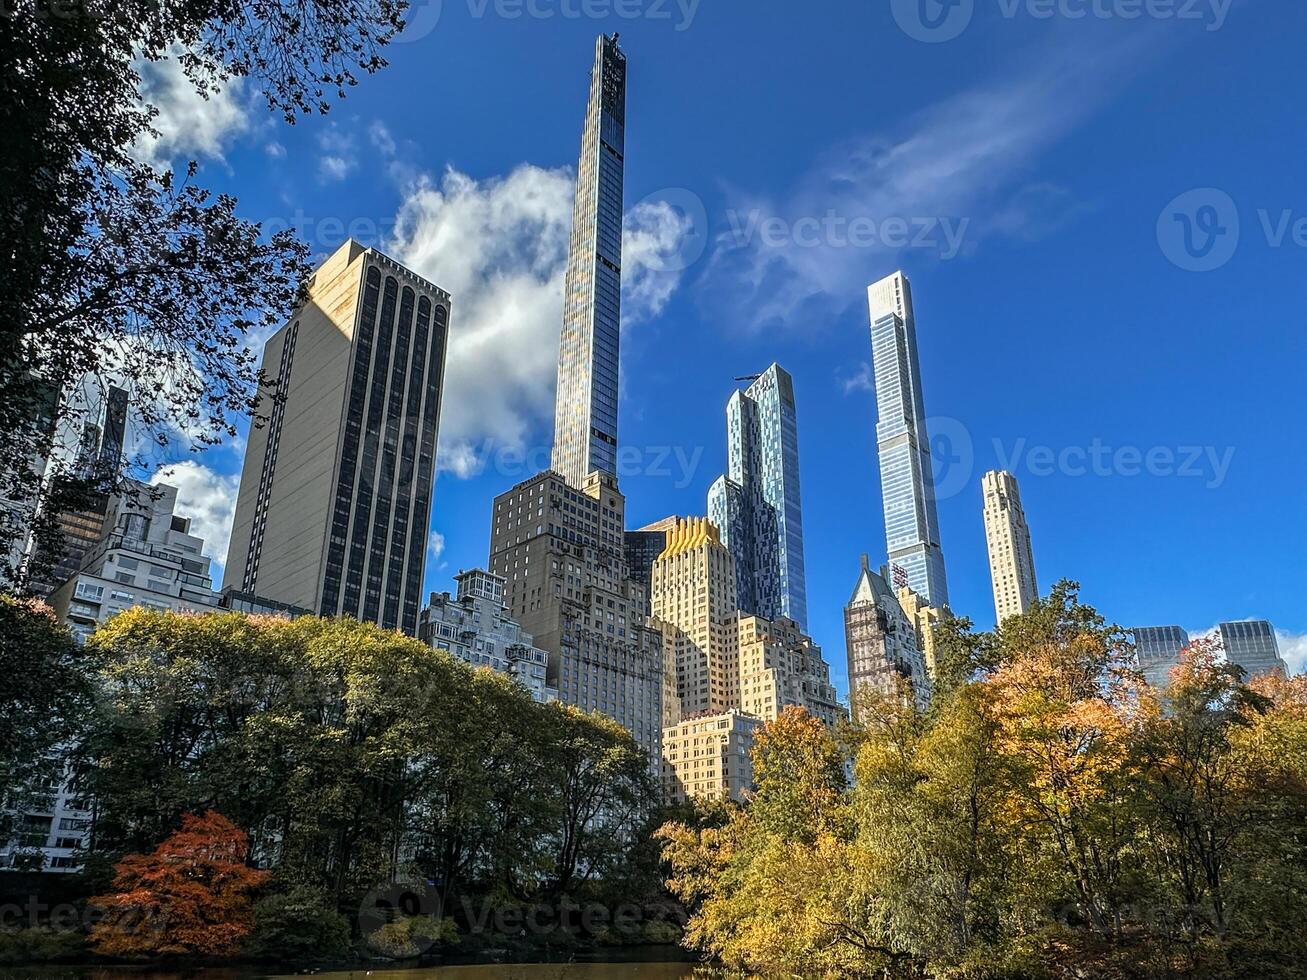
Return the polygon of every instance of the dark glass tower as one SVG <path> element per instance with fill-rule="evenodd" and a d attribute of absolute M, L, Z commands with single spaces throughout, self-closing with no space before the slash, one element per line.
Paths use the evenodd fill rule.
<path fill-rule="evenodd" d="M 587 112 L 578 167 L 566 283 L 556 391 L 556 418 L 552 465 L 573 487 L 582 487 L 588 474 L 595 471 L 616 475 L 624 157 L 626 61 L 615 36 L 597 38 Z"/>

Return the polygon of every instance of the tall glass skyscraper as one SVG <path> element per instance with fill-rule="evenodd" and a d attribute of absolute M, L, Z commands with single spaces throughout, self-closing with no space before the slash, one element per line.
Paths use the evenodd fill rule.
<path fill-rule="evenodd" d="M 878 412 L 877 437 L 889 564 L 905 571 L 908 585 L 934 607 L 948 606 L 948 591 L 937 515 L 929 437 L 927 433 L 910 284 L 901 270 L 868 287 L 873 363 Z"/>
<path fill-rule="evenodd" d="M 1251 621 L 1224 622 L 1218 625 L 1218 633 L 1227 660 L 1243 668 L 1248 678 L 1264 674 L 1277 673 L 1288 677 L 1287 665 L 1280 654 L 1274 629 L 1268 621 Z"/>
<path fill-rule="evenodd" d="M 1163 689 L 1169 684 L 1171 671 L 1179 664 L 1182 651 L 1191 643 L 1188 633 L 1180 626 L 1154 626 L 1150 627 L 1136 627 L 1132 630 L 1139 667 L 1149 685 Z"/>
<path fill-rule="evenodd" d="M 709 520 L 720 529 L 723 543 L 730 549 L 736 562 L 738 603 L 743 611 L 771 620 L 785 615 L 807 629 L 806 581 L 804 565 L 796 406 L 791 375 L 774 363 L 745 392 L 737 391 L 727 404 L 728 472 L 713 484 L 708 495 Z"/>
<path fill-rule="evenodd" d="M 577 175 L 557 379 L 555 436 L 551 466 L 575 488 L 583 487 L 587 475 L 594 470 L 616 475 L 624 154 L 626 61 L 615 36 L 597 38 L 586 118 Z"/>

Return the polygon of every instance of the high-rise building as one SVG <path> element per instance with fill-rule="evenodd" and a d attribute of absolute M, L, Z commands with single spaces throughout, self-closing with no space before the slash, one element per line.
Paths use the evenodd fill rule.
<path fill-rule="evenodd" d="M 490 548 L 490 571 L 504 579 L 505 603 L 511 615 L 549 655 L 547 682 L 563 703 L 603 713 L 627 727 L 650 755 L 651 766 L 658 767 L 663 712 L 664 650 L 662 634 L 648 627 L 643 610 L 647 601 L 643 588 L 631 579 L 626 563 L 623 536 L 625 501 L 612 475 L 593 472 L 582 489 L 573 488 L 558 474 L 546 470 L 494 499 Z"/>
<path fill-rule="evenodd" d="M 70 476 L 84 485 L 90 491 L 84 506 L 54 515 L 59 534 L 56 554 L 42 556 L 37 562 L 38 574 L 30 585 L 36 595 L 48 595 L 80 570 L 86 562 L 88 552 L 99 543 L 106 529 L 106 513 L 111 494 L 122 474 L 129 395 L 124 389 L 110 385 L 105 391 L 95 421 L 85 421 L 80 435 Z"/>
<path fill-rule="evenodd" d="M 796 408 L 792 377 L 777 364 L 773 364 L 745 390 L 734 392 L 727 406 L 728 472 L 714 483 L 708 493 L 709 518 L 721 531 L 722 539 L 735 557 L 740 609 L 769 620 L 789 617 L 806 630 L 807 612 Z"/>
<path fill-rule="evenodd" d="M 868 287 L 873 367 L 878 412 L 877 439 L 889 563 L 905 569 L 909 586 L 932 606 L 948 607 L 948 591 L 938 522 L 930 444 L 926 423 L 911 287 L 901 270 Z"/>
<path fill-rule="evenodd" d="M 722 713 L 689 719 L 666 726 L 663 735 L 663 776 L 664 802 L 673 804 L 683 803 L 692 798 L 728 798 L 741 803 L 753 786 L 751 751 L 755 733 L 764 723 L 761 719 L 733 710 Z"/>
<path fill-rule="evenodd" d="M 225 587 L 333 615 L 346 615 L 416 635 L 425 564 L 450 307 L 450 295 L 382 253 L 349 240 L 323 263 L 310 280 L 307 303 L 264 346 L 263 369 L 276 382 L 259 406 L 267 421 L 250 432 L 225 570 Z"/>
<path fill-rule="evenodd" d="M 895 592 L 900 608 L 916 628 L 918 647 L 922 653 L 928 678 L 933 682 L 937 675 L 936 628 L 945 620 L 951 618 L 951 613 L 948 609 L 928 605 L 923 598 L 906 586 L 901 586 Z"/>
<path fill-rule="evenodd" d="M 1171 671 L 1179 664 L 1182 652 L 1190 643 L 1189 634 L 1180 626 L 1153 626 L 1149 627 L 1136 627 L 1132 630 L 1139 667 L 1149 685 L 1164 689 L 1169 683 Z"/>
<path fill-rule="evenodd" d="M 996 624 L 1001 625 L 1008 617 L 1026 612 L 1038 598 L 1031 539 L 1016 479 L 1011 473 L 1004 471 L 990 471 L 983 476 L 982 485 L 984 499 L 983 514 L 996 615 Z"/>
<path fill-rule="evenodd" d="M 591 472 L 617 473 L 619 360 L 626 80 L 626 59 L 614 36 L 597 38 L 577 175 L 557 378 L 555 435 L 551 467 L 579 490 Z"/>
<path fill-rule="evenodd" d="M 1277 673 L 1288 677 L 1288 668 L 1280 654 L 1274 629 L 1269 622 L 1256 620 L 1220 623 L 1217 630 L 1227 660 L 1241 667 L 1249 678 L 1264 674 Z"/>
<path fill-rule="evenodd" d="M 666 548 L 669 534 L 676 526 L 678 518 L 668 517 L 633 531 L 627 531 L 624 535 L 624 546 L 630 577 L 643 587 L 647 598 L 651 593 L 653 564 Z M 652 613 L 651 607 L 647 601 L 644 611 L 646 617 Z"/>
<path fill-rule="evenodd" d="M 679 709 L 682 718 L 720 712 L 739 704 L 739 678 L 735 568 L 731 554 L 721 542 L 718 530 L 704 518 L 679 519 L 667 536 L 667 545 L 651 568 L 651 625 L 659 629 L 674 648 Z"/>
<path fill-rule="evenodd" d="M 163 483 L 152 487 L 132 482 L 109 497 L 101 539 L 87 551 L 81 568 L 55 590 L 48 600 L 57 615 L 68 624 L 75 637 L 82 643 L 97 627 L 120 612 L 137 606 L 162 611 L 193 612 L 217 611 L 220 597 L 213 591 L 209 558 L 203 554 L 204 540 L 191 533 L 191 519 L 176 513 L 178 488 Z"/>
<path fill-rule="evenodd" d="M 930 683 L 916 625 L 904 610 L 883 576 L 871 570 L 868 557 L 864 554 L 857 584 L 844 613 L 848 664 L 849 695 L 855 721 L 859 712 L 859 692 L 868 688 L 883 694 L 895 694 L 901 681 L 909 682 L 917 702 L 922 705 L 929 699 Z"/>
<path fill-rule="evenodd" d="M 846 714 L 829 679 L 829 668 L 820 649 L 801 629 L 796 621 L 783 617 L 773 621 L 741 613 L 738 624 L 740 710 L 766 721 L 774 721 L 787 706 L 798 706 L 831 728 Z"/>
<path fill-rule="evenodd" d="M 533 645 L 533 639 L 512 617 L 504 603 L 504 579 L 478 568 L 456 575 L 457 593 L 453 597 L 448 593 L 432 593 L 428 606 L 421 611 L 418 637 L 433 647 L 447 651 L 475 667 L 486 667 L 513 678 L 525 687 L 537 702 L 545 703 L 557 699 L 557 693 L 547 682 L 548 653 Z"/>

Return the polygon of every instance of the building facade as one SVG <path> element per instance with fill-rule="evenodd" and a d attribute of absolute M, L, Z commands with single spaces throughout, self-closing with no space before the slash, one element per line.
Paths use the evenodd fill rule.
<path fill-rule="evenodd" d="M 923 598 L 912 591 L 910 587 L 902 586 L 895 591 L 895 596 L 903 612 L 916 629 L 918 647 L 922 654 L 928 679 L 933 683 L 937 675 L 936 629 L 944 621 L 951 618 L 951 613 L 948 609 L 928 605 Z"/>
<path fill-rule="evenodd" d="M 206 612 L 218 610 L 220 597 L 214 593 L 209 559 L 203 552 L 205 541 L 191 533 L 191 519 L 176 514 L 177 488 L 163 484 L 150 487 L 136 483 L 109 497 L 100 541 L 86 553 L 81 570 L 59 585 L 47 600 L 61 620 L 67 623 L 79 642 L 84 642 L 97 627 L 129 608 L 142 607 L 159 611 Z"/>
<path fill-rule="evenodd" d="M 658 766 L 663 711 L 664 647 L 662 634 L 648 627 L 644 611 L 647 597 L 642 586 L 631 578 L 626 562 L 624 544 L 624 499 L 611 475 L 593 472 L 582 489 L 573 488 L 560 474 L 547 470 L 499 495 L 494 501 L 490 542 L 490 571 L 504 580 L 504 597 L 511 616 L 534 638 L 535 645 L 549 653 L 547 680 L 563 703 L 603 713 L 627 727 L 650 756 L 652 767 Z"/>
<path fill-rule="evenodd" d="M 674 651 L 679 712 L 682 718 L 721 712 L 739 704 L 739 681 L 736 586 L 734 562 L 715 527 L 704 518 L 679 519 L 667 536 L 667 545 L 651 568 L 651 625 L 659 628 Z"/>
<path fill-rule="evenodd" d="M 1016 479 L 1011 473 L 1004 471 L 989 471 L 982 479 L 984 522 L 997 625 L 1001 625 L 1008 617 L 1024 613 L 1031 608 L 1038 597 L 1031 538 Z"/>
<path fill-rule="evenodd" d="M 895 694 L 903 681 L 908 682 L 918 704 L 924 705 L 929 700 L 930 682 L 915 623 L 902 608 L 896 596 L 882 575 L 871 570 L 868 558 L 864 554 L 857 583 L 844 612 L 850 698 L 854 719 L 858 721 L 860 693 L 867 689 L 883 694 Z"/>
<path fill-rule="evenodd" d="M 647 597 L 651 594 L 653 564 L 666 548 L 669 532 L 675 528 L 678 518 L 668 517 L 633 531 L 626 531 L 624 535 L 624 545 L 629 572 L 632 579 L 643 587 Z M 652 614 L 652 607 L 646 603 L 645 616 Z"/>
<path fill-rule="evenodd" d="M 792 376 L 774 363 L 745 390 L 734 392 L 727 406 L 728 472 L 713 484 L 708 495 L 708 514 L 735 558 L 740 609 L 767 619 L 789 618 L 807 629 L 807 608 L 796 408 Z"/>
<path fill-rule="evenodd" d="M 617 473 L 619 363 L 626 81 L 627 61 L 614 36 L 597 38 L 579 161 L 567 271 L 556 392 L 556 418 L 552 468 L 579 490 L 591 472 Z"/>
<path fill-rule="evenodd" d="M 533 639 L 510 615 L 504 603 L 504 579 L 481 569 L 473 569 L 456 575 L 457 593 L 434 593 L 420 615 L 418 636 L 422 641 L 435 648 L 446 650 L 474 667 L 487 667 L 515 679 L 529 691 L 535 701 L 542 703 L 557 700 L 557 691 L 547 683 L 548 652 L 534 646 Z"/>
<path fill-rule="evenodd" d="M 771 621 L 741 613 L 738 624 L 740 710 L 765 721 L 774 721 L 787 706 L 801 707 L 831 729 L 846 715 L 829 678 L 829 668 L 820 650 L 793 620 L 783 618 Z"/>
<path fill-rule="evenodd" d="M 1149 627 L 1135 627 L 1132 631 L 1139 667 L 1149 685 L 1164 689 L 1169 683 L 1171 671 L 1179 664 L 1182 651 L 1190 644 L 1190 637 L 1184 629 L 1178 626 L 1153 626 Z"/>
<path fill-rule="evenodd" d="M 1288 668 L 1279 651 L 1275 630 L 1269 622 L 1259 620 L 1220 623 L 1217 632 L 1227 660 L 1241 667 L 1248 678 L 1273 673 L 1288 677 Z"/>
<path fill-rule="evenodd" d="M 83 854 L 93 828 L 93 803 L 83 795 L 66 754 L 56 753 L 46 759 L 44 772 L 18 791 L 8 787 L 0 806 L 13 817 L 15 833 L 7 840 L 0 840 L 0 870 L 41 871 L 56 873 L 74 873 L 80 871 L 84 862 Z"/>
<path fill-rule="evenodd" d="M 263 596 L 325 615 L 347 615 L 416 636 L 435 474 L 435 459 L 450 313 L 450 295 L 383 254 L 349 240 L 319 267 L 310 281 L 308 303 L 264 346 L 263 371 L 276 380 L 259 405 L 267 423 L 251 430 L 225 570 L 224 588 Z"/>
<path fill-rule="evenodd" d="M 664 730 L 663 781 L 664 801 L 672 804 L 683 803 L 693 798 L 727 798 L 741 803 L 753 785 L 751 753 L 755 732 L 764 724 L 761 719 L 732 710 L 727 712 L 690 719 L 669 726 Z"/>
<path fill-rule="evenodd" d="M 872 356 L 878 415 L 877 440 L 889 564 L 902 567 L 908 575 L 908 585 L 934 607 L 948 607 L 949 599 L 936 505 L 933 465 L 927 429 L 911 288 L 906 276 L 900 271 L 868 287 Z"/>

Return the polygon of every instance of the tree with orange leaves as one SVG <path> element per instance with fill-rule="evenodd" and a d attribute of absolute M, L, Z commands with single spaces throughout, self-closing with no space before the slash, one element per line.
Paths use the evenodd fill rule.
<path fill-rule="evenodd" d="M 232 952 L 253 931 L 252 892 L 265 882 L 268 873 L 250 868 L 245 863 L 249 848 L 248 837 L 220 813 L 211 811 L 201 816 L 183 814 L 181 828 L 173 833 L 149 855 L 130 855 L 116 865 L 115 893 L 91 900 L 103 917 L 92 927 L 91 942 L 99 953 L 118 956 L 157 955 L 209 955 Z"/>

